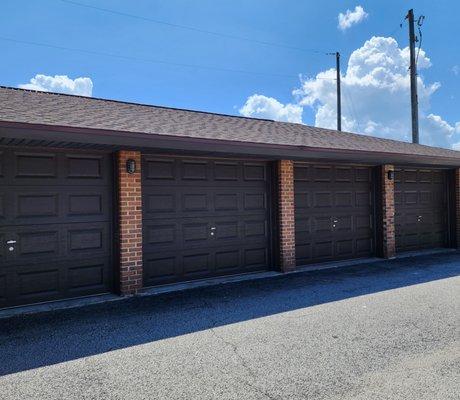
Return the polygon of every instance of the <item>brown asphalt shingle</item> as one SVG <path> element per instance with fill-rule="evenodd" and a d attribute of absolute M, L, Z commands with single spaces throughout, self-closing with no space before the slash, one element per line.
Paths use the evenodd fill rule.
<path fill-rule="evenodd" d="M 4 87 L 0 87 L 0 121 L 17 122 L 81 128 L 87 128 L 140 133 L 256 143 L 348 150 L 456 158 L 460 158 L 460 152 L 456 151 L 338 131 L 307 126 L 306 125 L 216 114 L 129 103 L 110 100 L 33 91 Z"/>

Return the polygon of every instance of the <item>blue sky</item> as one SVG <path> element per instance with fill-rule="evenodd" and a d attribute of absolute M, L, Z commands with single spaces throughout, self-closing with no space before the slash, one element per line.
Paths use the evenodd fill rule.
<path fill-rule="evenodd" d="M 11 86 L 27 84 L 37 73 L 49 76 L 65 75 L 72 79 L 85 76 L 93 82 L 92 96 L 230 114 L 239 114 L 244 105 L 246 115 L 298 122 L 299 114 L 303 123 L 328 127 L 333 122 L 331 92 L 335 84 L 327 70 L 334 67 L 334 58 L 323 54 L 339 50 L 342 55 L 342 70 L 346 76 L 349 57 L 355 52 L 354 68 L 366 65 L 368 57 L 375 57 L 372 69 L 358 76 L 351 71 L 345 79 L 344 107 L 345 129 L 380 136 L 407 140 L 410 125 L 409 102 L 401 73 L 405 55 L 393 53 L 407 46 L 407 25 L 403 19 L 409 8 L 414 7 L 417 15 L 426 15 L 423 32 L 420 75 L 423 80 L 421 115 L 422 142 L 447 147 L 460 147 L 459 100 L 460 78 L 460 46 L 456 39 L 460 1 L 382 1 L 200 0 L 189 1 L 167 0 L 75 0 L 75 2 L 179 25 L 266 42 L 277 43 L 308 50 L 303 51 L 233 39 L 84 7 L 60 0 L 3 0 L 0 5 L 0 44 L 3 61 L 0 65 L 0 84 Z M 72 48 L 136 58 L 261 73 L 257 74 L 191 67 L 125 59 L 8 41 L 1 38 Z M 360 5 L 366 14 L 362 20 L 344 30 L 338 28 L 338 14 L 353 10 Z M 387 52 L 392 54 L 382 73 L 378 63 Z M 318 74 L 327 78 L 304 83 Z M 387 39 L 364 44 L 374 36 Z M 254 94 L 262 96 L 247 103 Z M 401 63 L 396 71 L 395 63 Z"/>

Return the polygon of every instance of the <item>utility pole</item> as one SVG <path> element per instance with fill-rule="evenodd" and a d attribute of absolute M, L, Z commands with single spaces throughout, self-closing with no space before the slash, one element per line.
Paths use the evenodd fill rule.
<path fill-rule="evenodd" d="M 326 55 L 332 55 L 336 57 L 336 71 L 337 93 L 337 130 L 341 132 L 341 122 L 342 118 L 341 113 L 341 85 L 340 64 L 340 54 L 339 52 L 336 52 L 332 53 L 326 53 Z"/>
<path fill-rule="evenodd" d="M 419 143 L 418 109 L 417 81 L 417 69 L 415 57 L 415 44 L 417 40 L 415 35 L 414 24 L 414 16 L 413 9 L 409 9 L 406 19 L 408 19 L 409 28 L 410 62 L 410 73 L 411 95 L 411 105 L 412 127 L 412 143 Z"/>
<path fill-rule="evenodd" d="M 337 52 L 335 53 L 336 59 L 336 64 L 337 84 L 337 130 L 341 132 L 341 118 L 342 120 L 341 113 L 341 85 L 340 64 L 340 54 L 341 53 Z"/>

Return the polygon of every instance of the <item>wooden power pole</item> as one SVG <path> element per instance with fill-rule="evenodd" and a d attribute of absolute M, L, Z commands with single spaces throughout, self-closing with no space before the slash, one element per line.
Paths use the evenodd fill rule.
<path fill-rule="evenodd" d="M 412 143 L 419 143 L 419 132 L 418 109 L 417 80 L 417 68 L 415 56 L 415 46 L 417 39 L 415 35 L 414 16 L 413 9 L 410 9 L 406 17 L 408 20 L 409 27 L 410 69 L 411 98 L 411 106 L 412 128 Z"/>
<path fill-rule="evenodd" d="M 336 51 L 336 63 L 337 83 L 337 130 L 341 132 L 341 118 L 342 120 L 341 113 L 341 85 L 340 64 L 340 53 Z"/>

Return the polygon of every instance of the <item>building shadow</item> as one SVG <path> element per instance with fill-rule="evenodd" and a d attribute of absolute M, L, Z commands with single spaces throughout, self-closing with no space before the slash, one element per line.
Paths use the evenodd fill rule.
<path fill-rule="evenodd" d="M 42 314 L 15 317 L 0 321 L 0 376 L 55 364 L 155 341 L 210 329 L 211 328 L 310 307 L 317 305 L 452 277 L 460 275 L 460 253 L 407 258 L 328 270 L 279 276 L 253 281 L 249 281 L 147 297 L 138 297 L 116 302 L 89 306 L 78 309 L 54 311 Z"/>

